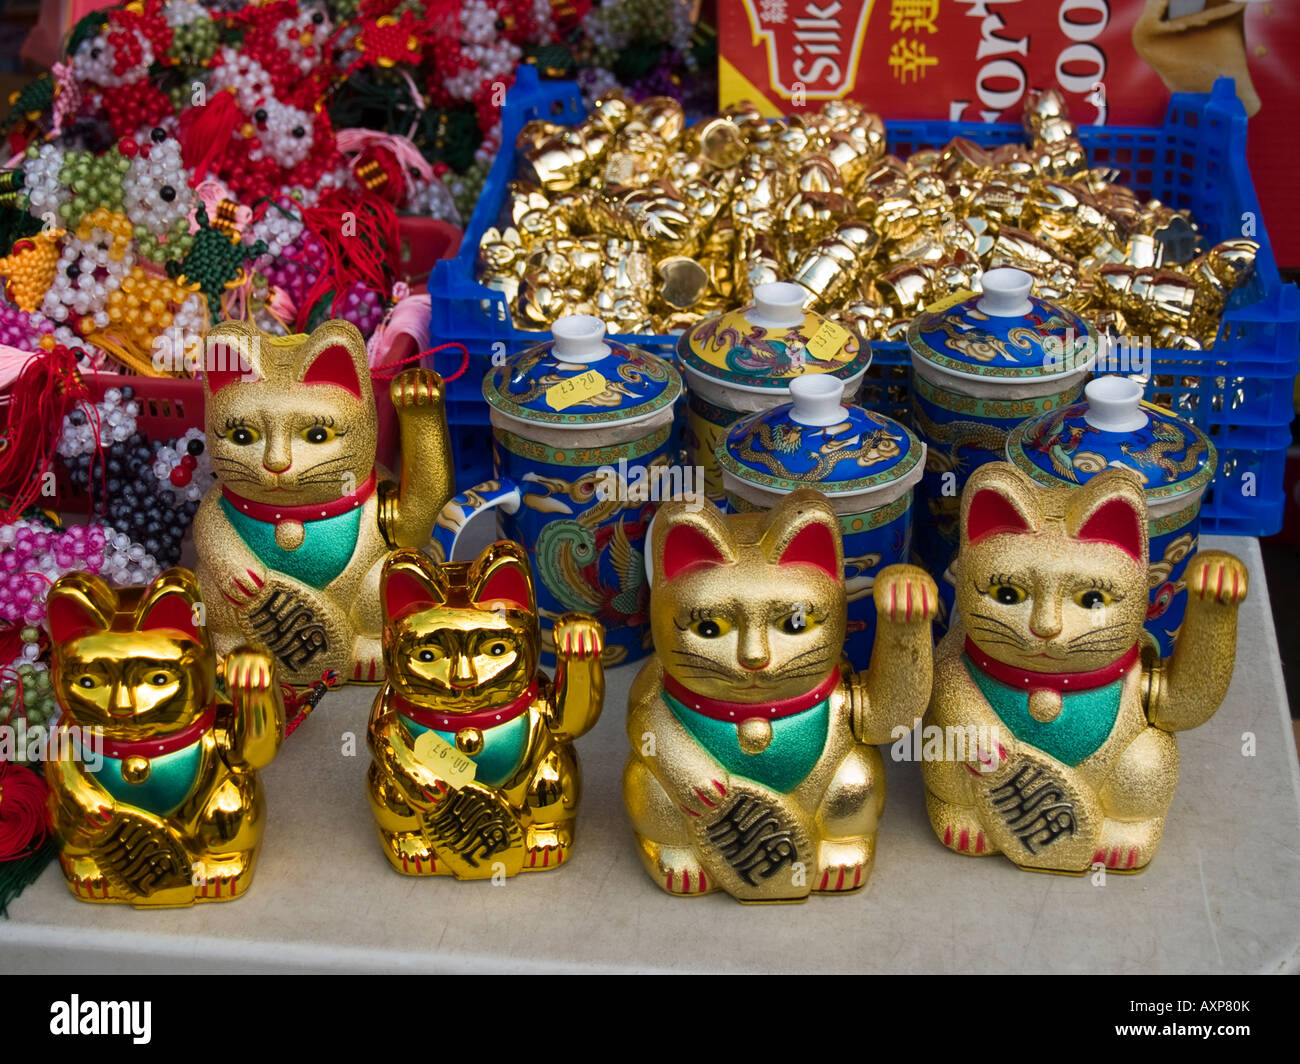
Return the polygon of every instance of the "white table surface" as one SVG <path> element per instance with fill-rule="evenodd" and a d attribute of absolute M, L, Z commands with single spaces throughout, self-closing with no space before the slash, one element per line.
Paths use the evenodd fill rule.
<path fill-rule="evenodd" d="M 363 790 L 368 757 L 363 731 L 374 688 L 349 688 L 330 694 L 263 774 L 270 809 L 264 847 L 251 892 L 237 902 L 155 912 L 81 903 L 69 895 L 56 863 L 10 907 L 11 920 L 0 920 L 0 970 L 11 972 L 735 971 L 740 972 L 1292 972 L 1300 970 L 1300 775 L 1257 540 L 1205 536 L 1202 545 L 1231 549 L 1247 560 L 1253 583 L 1242 611 L 1236 674 L 1223 707 L 1207 725 L 1179 736 L 1181 777 L 1160 852 L 1142 875 L 1074 878 L 1021 872 L 1001 857 L 970 859 L 947 853 L 933 836 L 925 814 L 919 765 L 887 761 L 888 795 L 874 874 L 864 891 L 845 897 L 814 897 L 802 905 L 742 906 L 722 894 L 690 899 L 668 897 L 651 882 L 639 863 L 620 799 L 626 692 L 639 664 L 611 671 L 605 712 L 594 731 L 578 742 L 585 788 L 575 856 L 556 872 L 521 875 L 500 885 L 402 877 L 382 857 Z M 341 756 L 345 731 L 356 734 L 356 757 Z M 1254 757 L 1241 753 L 1246 731 L 1257 737 Z"/>

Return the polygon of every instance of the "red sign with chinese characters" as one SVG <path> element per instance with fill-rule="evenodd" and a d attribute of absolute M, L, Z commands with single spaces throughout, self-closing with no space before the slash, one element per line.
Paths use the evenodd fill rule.
<path fill-rule="evenodd" d="M 1250 160 L 1280 263 L 1300 264 L 1300 213 L 1287 209 L 1288 179 L 1283 170 L 1294 165 L 1286 116 L 1296 100 L 1297 79 L 1285 63 L 1300 48 L 1300 4 L 1211 0 L 719 0 L 721 106 L 748 99 L 772 116 L 820 107 L 826 99 L 850 97 L 888 118 L 925 118 L 974 121 L 1018 121 L 1027 91 L 1055 85 L 1063 93 L 1076 122 L 1121 125 L 1160 125 L 1170 91 L 1207 91 L 1217 76 L 1232 76 L 1252 121 Z"/>

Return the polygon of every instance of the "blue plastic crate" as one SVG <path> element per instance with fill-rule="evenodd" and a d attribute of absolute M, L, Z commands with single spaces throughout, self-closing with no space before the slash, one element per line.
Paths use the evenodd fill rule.
<path fill-rule="evenodd" d="M 1261 245 L 1253 281 L 1231 299 L 1218 342 L 1210 352 L 1155 350 L 1147 397 L 1193 421 L 1211 436 L 1220 452 L 1221 468 L 1203 507 L 1205 532 L 1267 536 L 1281 528 L 1284 507 L 1283 471 L 1292 418 L 1292 389 L 1300 358 L 1300 290 L 1281 282 L 1246 162 L 1246 118 L 1230 79 L 1220 79 L 1210 94 L 1174 94 L 1161 128 L 1083 126 L 1078 133 L 1092 164 L 1110 166 L 1142 199 L 1157 198 L 1173 207 L 1189 209 L 1211 242 L 1248 233 Z M 576 83 L 540 81 L 533 67 L 521 66 L 503 112 L 502 146 L 455 258 L 438 264 L 430 280 L 432 336 L 464 343 L 472 353 L 470 370 L 448 390 L 463 417 L 488 422 L 477 386 L 495 353 L 508 356 L 539 340 L 545 334 L 513 328 L 504 297 L 476 282 L 476 254 L 483 231 L 501 222 L 508 185 L 516 173 L 515 136 L 527 121 L 543 117 L 560 124 L 576 124 L 586 112 Z M 886 127 L 889 150 L 900 155 L 943 145 L 957 135 L 987 146 L 1025 141 L 1019 125 L 937 121 L 888 121 Z M 873 364 L 862 387 L 861 401 L 893 416 L 907 417 L 909 363 L 904 343 L 875 343 Z M 671 358 L 676 338 L 642 334 L 619 338 Z"/>

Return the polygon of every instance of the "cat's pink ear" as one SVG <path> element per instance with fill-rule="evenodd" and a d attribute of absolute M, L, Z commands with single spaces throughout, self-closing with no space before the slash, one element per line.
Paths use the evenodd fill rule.
<path fill-rule="evenodd" d="M 136 609 L 135 625 L 136 631 L 167 630 L 179 632 L 198 642 L 205 642 L 195 607 L 200 600 L 200 593 L 194 575 L 186 570 L 174 569 L 163 573 L 146 588 Z"/>
<path fill-rule="evenodd" d="M 839 578 L 840 574 L 836 561 L 834 538 L 829 528 L 820 524 L 812 524 L 800 530 L 785 548 L 780 556 L 778 564 L 784 565 L 797 563 L 814 565 L 822 569 L 834 577 Z"/>
<path fill-rule="evenodd" d="M 670 580 L 691 569 L 725 564 L 726 560 L 718 546 L 699 529 L 688 525 L 678 525 L 669 530 L 664 543 L 662 571 L 665 579 Z"/>
<path fill-rule="evenodd" d="M 57 579 L 48 594 L 46 603 L 47 619 L 51 639 L 56 646 L 67 643 L 91 632 L 106 630 L 110 626 L 116 603 L 115 593 L 99 577 L 80 572 L 72 572 Z"/>
<path fill-rule="evenodd" d="M 678 500 L 665 503 L 658 510 L 651 529 L 651 550 L 653 581 L 671 580 L 692 570 L 730 564 L 735 558 L 731 537 L 722 515 L 714 505 L 706 501 L 702 507 L 694 508 L 692 503 Z"/>
<path fill-rule="evenodd" d="M 476 605 L 484 606 L 497 601 L 530 612 L 534 610 L 534 594 L 526 552 L 514 544 L 502 540 L 487 548 L 476 564 L 478 576 L 474 599 Z"/>
<path fill-rule="evenodd" d="M 1068 524 L 1071 535 L 1078 540 L 1114 544 L 1137 561 L 1145 561 L 1148 550 L 1145 499 L 1142 486 L 1129 470 L 1114 468 L 1102 472 L 1072 498 Z"/>
<path fill-rule="evenodd" d="M 193 611 L 194 604 L 178 592 L 169 592 L 153 600 L 138 624 L 138 629 L 142 631 L 163 629 L 181 632 L 198 641 L 199 635 Z"/>
<path fill-rule="evenodd" d="M 1129 501 L 1116 499 L 1102 505 L 1082 526 L 1076 538 L 1083 540 L 1111 542 L 1136 559 L 1142 558 L 1141 521 Z"/>
<path fill-rule="evenodd" d="M 255 379 L 257 375 L 252 364 L 251 354 L 256 348 L 259 339 L 247 327 L 237 323 L 225 323 L 211 330 L 205 339 L 203 373 L 204 382 L 209 394 L 214 395 L 229 384 Z"/>
<path fill-rule="evenodd" d="M 412 549 L 395 551 L 386 562 L 382 573 L 380 590 L 385 616 L 389 618 L 396 618 L 407 613 L 418 612 L 441 605 L 446 599 L 434 578 L 422 552 Z"/>
<path fill-rule="evenodd" d="M 981 466 L 970 477 L 963 495 L 961 521 L 963 542 L 974 545 L 989 536 L 1002 533 L 1021 534 L 1037 531 L 1041 522 L 1036 499 L 1037 487 L 1010 463 L 998 462 Z"/>
<path fill-rule="evenodd" d="M 308 366 L 302 379 L 302 384 L 328 384 L 344 388 L 355 396 L 360 397 L 362 390 L 352 352 L 343 344 L 335 343 L 325 347 L 316 355 Z"/>
<path fill-rule="evenodd" d="M 842 578 L 842 548 L 838 531 L 838 518 L 823 497 L 809 490 L 801 490 L 790 495 L 777 507 L 769 512 L 763 540 L 765 555 L 777 565 L 803 564 L 818 567 L 838 581 Z"/>
<path fill-rule="evenodd" d="M 1030 527 L 1024 516 L 1007 497 L 992 489 L 984 489 L 975 493 L 970 503 L 967 520 L 967 536 L 969 542 L 975 543 L 990 535 L 1000 533 L 1022 533 L 1030 531 Z"/>

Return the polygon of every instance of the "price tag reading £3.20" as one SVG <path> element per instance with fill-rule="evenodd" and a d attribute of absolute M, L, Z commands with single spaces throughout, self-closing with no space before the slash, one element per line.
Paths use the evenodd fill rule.
<path fill-rule="evenodd" d="M 607 382 L 603 375 L 597 369 L 591 369 L 550 386 L 545 393 L 546 402 L 554 411 L 561 411 L 571 406 L 584 402 L 606 390 Z"/>
<path fill-rule="evenodd" d="M 841 353 L 850 338 L 849 331 L 829 320 L 823 322 L 806 345 L 806 349 L 813 358 L 823 361 L 831 360 Z"/>
<path fill-rule="evenodd" d="M 415 759 L 420 765 L 435 774 L 452 788 L 459 789 L 475 779 L 477 766 L 474 761 L 432 730 L 428 730 L 417 736 L 413 751 Z"/>

